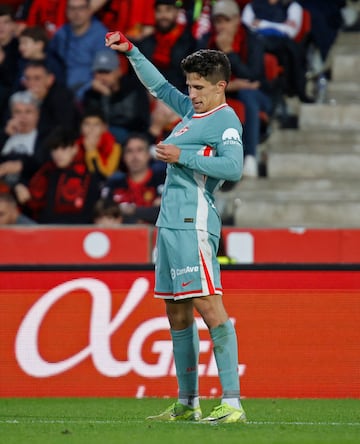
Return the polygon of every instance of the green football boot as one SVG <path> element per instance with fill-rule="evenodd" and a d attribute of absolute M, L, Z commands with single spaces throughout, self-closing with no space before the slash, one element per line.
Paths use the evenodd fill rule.
<path fill-rule="evenodd" d="M 164 421 L 198 421 L 202 418 L 202 413 L 200 407 L 195 408 L 176 402 L 169 407 L 163 412 L 158 415 L 153 416 L 149 416 L 146 418 L 147 420 Z"/>

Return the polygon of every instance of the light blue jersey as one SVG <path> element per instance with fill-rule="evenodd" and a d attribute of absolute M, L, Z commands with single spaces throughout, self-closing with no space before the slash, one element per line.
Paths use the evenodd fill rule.
<path fill-rule="evenodd" d="M 181 151 L 178 163 L 167 165 L 167 176 L 163 192 L 160 212 L 156 225 L 163 228 L 202 230 L 220 237 L 221 223 L 220 217 L 214 204 L 214 194 L 225 180 L 238 181 L 241 177 L 243 162 L 242 129 L 241 124 L 233 109 L 225 103 L 208 112 L 200 114 L 195 114 L 190 98 L 176 89 L 162 75 L 140 52 L 137 48 L 133 48 L 127 55 L 139 78 L 154 96 L 162 100 L 183 119 L 173 130 L 163 143 L 176 145 Z"/>

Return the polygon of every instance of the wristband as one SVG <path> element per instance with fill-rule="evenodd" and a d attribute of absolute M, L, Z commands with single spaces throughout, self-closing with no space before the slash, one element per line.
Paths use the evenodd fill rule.
<path fill-rule="evenodd" d="M 133 48 L 133 44 L 119 31 L 115 31 L 111 32 L 108 32 L 105 37 L 107 41 L 112 35 L 117 34 L 119 35 L 119 40 L 113 43 L 116 44 L 128 43 L 128 51 L 129 51 Z"/>

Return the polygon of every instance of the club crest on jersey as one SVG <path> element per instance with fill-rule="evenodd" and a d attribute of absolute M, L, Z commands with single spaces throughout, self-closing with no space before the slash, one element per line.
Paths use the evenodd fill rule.
<path fill-rule="evenodd" d="M 233 128 L 227 128 L 222 135 L 222 139 L 225 145 L 226 144 L 236 144 L 241 143 L 241 140 L 240 135 L 237 129 Z"/>
<path fill-rule="evenodd" d="M 189 127 L 188 126 L 184 126 L 184 127 L 180 129 L 174 133 L 174 136 L 177 137 L 183 134 L 189 130 Z"/>

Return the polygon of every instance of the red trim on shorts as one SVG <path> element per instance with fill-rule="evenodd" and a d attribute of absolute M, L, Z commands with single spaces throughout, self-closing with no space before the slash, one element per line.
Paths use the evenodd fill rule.
<path fill-rule="evenodd" d="M 158 295 L 165 296 L 173 296 L 173 293 L 171 292 L 160 292 L 155 290 L 154 293 Z"/>
<path fill-rule="evenodd" d="M 209 272 L 207 267 L 201 250 L 200 251 L 200 256 L 204 270 L 206 280 L 209 290 L 209 294 L 213 294 L 215 293 L 215 289 Z"/>
<path fill-rule="evenodd" d="M 174 296 L 175 297 L 182 296 L 190 294 L 202 294 L 203 292 L 203 290 L 201 289 L 199 290 L 191 290 L 191 291 L 175 293 Z"/>

